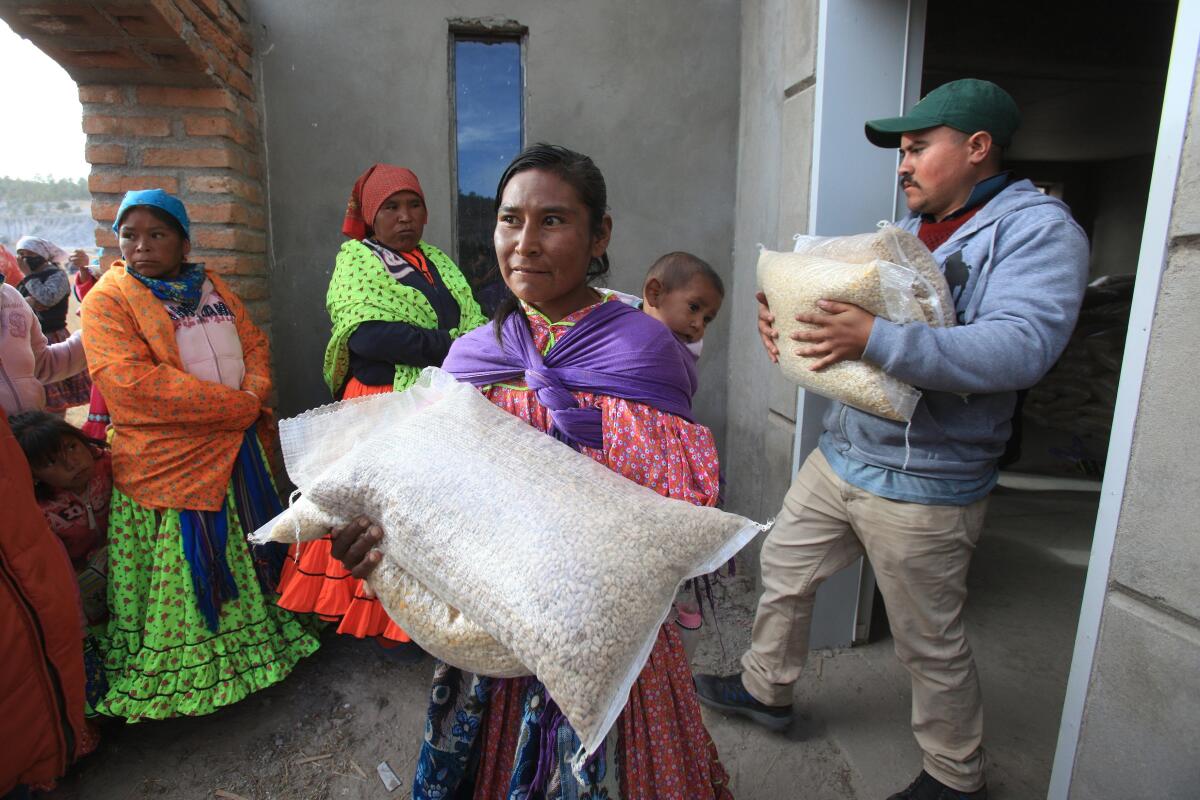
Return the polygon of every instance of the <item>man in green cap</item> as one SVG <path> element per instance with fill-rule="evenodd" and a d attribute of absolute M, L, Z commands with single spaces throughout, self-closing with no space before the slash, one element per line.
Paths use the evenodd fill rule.
<path fill-rule="evenodd" d="M 820 582 L 865 554 L 873 566 L 886 606 L 898 656 L 913 680 L 912 730 L 924 754 L 921 775 L 889 800 L 985 800 L 981 690 L 962 618 L 967 572 L 1010 431 L 1017 391 L 1034 385 L 1055 363 L 1073 331 L 1088 274 L 1088 243 L 1066 206 L 1002 169 L 1002 156 L 1021 120 L 1014 100 L 994 83 L 967 78 L 934 89 L 905 116 L 866 122 L 866 136 L 875 146 L 900 148 L 899 178 L 911 214 L 897 224 L 920 237 L 942 267 L 955 304 L 958 326 L 936 328 L 920 323 L 896 324 L 849 304 L 821 301 L 822 313 L 796 317 L 813 327 L 793 335 L 797 354 L 819 358 L 817 369 L 845 360 L 865 360 L 923 391 L 910 425 L 884 419 L 835 402 L 825 418 L 825 432 L 793 482 L 760 553 L 763 585 L 750 648 L 742 657 L 743 672 L 731 676 L 697 675 L 700 700 L 782 731 L 791 723 L 793 691 L 807 655 L 813 600 Z M 760 334 L 772 361 L 779 352 L 771 313 L 760 293 Z"/>

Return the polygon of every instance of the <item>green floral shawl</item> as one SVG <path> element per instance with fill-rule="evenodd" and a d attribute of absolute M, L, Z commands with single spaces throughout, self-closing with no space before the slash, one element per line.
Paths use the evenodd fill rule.
<path fill-rule="evenodd" d="M 326 307 L 332 321 L 332 336 L 326 348 L 323 373 L 326 384 L 335 396 L 346 381 L 349 365 L 348 341 L 358 325 L 368 321 L 401 322 L 427 329 L 436 329 L 437 314 L 420 291 L 402 284 L 390 275 L 379 258 L 359 240 L 348 240 L 341 246 L 327 294 Z M 448 332 L 455 339 L 487 322 L 463 274 L 450 258 L 440 250 L 422 241 L 419 246 L 459 305 L 460 325 Z M 395 391 L 405 390 L 415 382 L 421 370 L 413 366 L 397 363 L 393 385 Z"/>

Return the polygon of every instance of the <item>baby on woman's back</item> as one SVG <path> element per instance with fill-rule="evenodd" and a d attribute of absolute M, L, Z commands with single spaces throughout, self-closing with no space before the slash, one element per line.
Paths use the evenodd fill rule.
<path fill-rule="evenodd" d="M 697 360 L 701 353 L 705 330 L 719 312 L 724 296 L 723 282 L 714 269 L 705 261 L 690 253 L 677 251 L 661 256 L 651 265 L 645 277 L 641 297 L 614 291 L 622 300 L 642 310 L 668 327 Z"/>

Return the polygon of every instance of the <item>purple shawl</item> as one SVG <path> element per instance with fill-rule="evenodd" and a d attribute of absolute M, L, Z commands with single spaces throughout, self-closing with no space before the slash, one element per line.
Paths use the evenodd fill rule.
<path fill-rule="evenodd" d="M 502 324 L 502 344 L 497 342 L 491 325 L 475 329 L 454 342 L 441 368 L 463 381 L 479 387 L 522 378 L 550 412 L 553 435 L 571 445 L 598 448 L 603 446 L 602 415 L 598 408 L 579 408 L 572 391 L 584 391 L 636 401 L 692 421 L 691 398 L 698 384 L 693 357 L 663 324 L 623 302 L 602 303 L 559 337 L 552 350 L 544 358 L 535 346 L 526 320 L 521 312 L 512 313 Z"/>

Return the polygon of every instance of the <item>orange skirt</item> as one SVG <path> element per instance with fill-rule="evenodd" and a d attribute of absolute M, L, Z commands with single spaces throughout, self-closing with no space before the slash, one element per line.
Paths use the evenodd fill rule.
<path fill-rule="evenodd" d="M 353 577 L 331 553 L 331 537 L 327 536 L 318 540 L 292 545 L 279 582 L 279 606 L 292 612 L 312 613 L 327 621 L 339 623 L 336 632 L 362 638 L 377 638 L 384 644 L 410 642 L 410 637 L 392 621 L 378 600 L 364 596 L 362 580 Z M 345 388 L 343 399 L 390 392 L 392 386 L 368 386 L 351 377 Z"/>
<path fill-rule="evenodd" d="M 362 396 L 381 394 L 385 394 L 391 392 L 393 388 L 392 384 L 384 385 L 368 385 L 361 382 L 356 378 L 351 377 L 346 384 L 343 391 L 342 399 L 349 399 Z"/>

